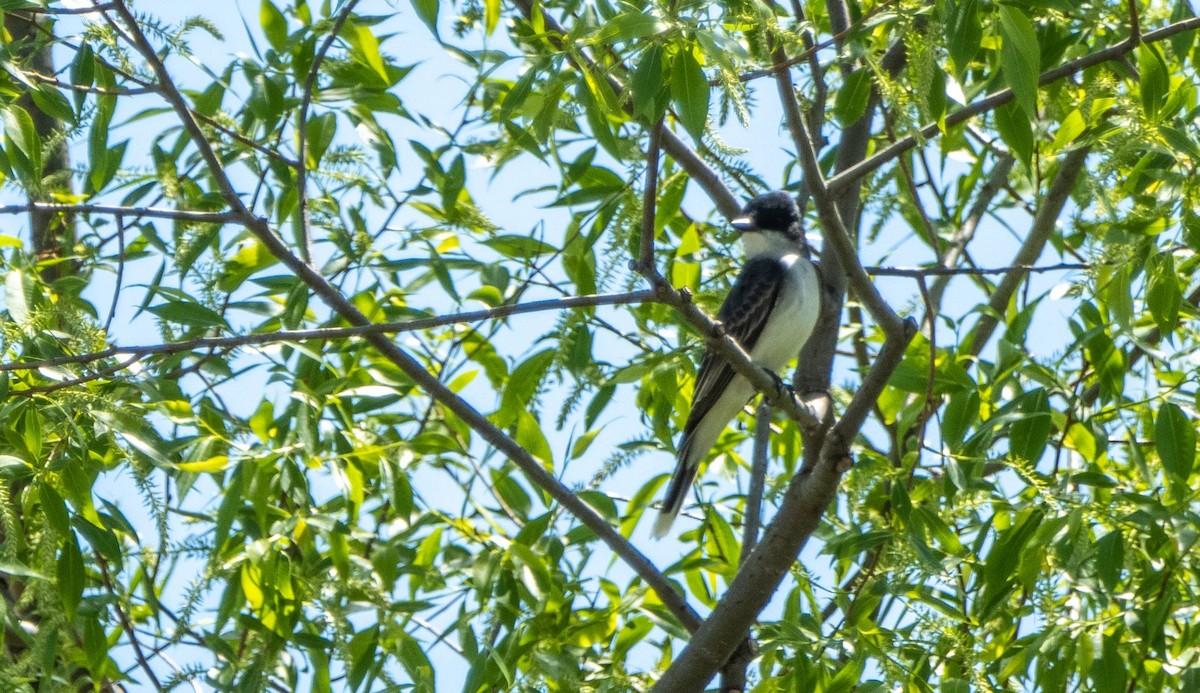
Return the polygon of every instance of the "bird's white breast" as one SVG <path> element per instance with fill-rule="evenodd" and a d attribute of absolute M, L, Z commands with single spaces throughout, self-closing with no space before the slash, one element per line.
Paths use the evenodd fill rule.
<path fill-rule="evenodd" d="M 775 304 L 772 316 L 750 354 L 755 363 L 776 372 L 796 355 L 812 333 L 819 313 L 820 288 L 816 270 L 809 260 L 794 249 L 777 255 L 777 259 L 786 270 L 785 281 Z"/>

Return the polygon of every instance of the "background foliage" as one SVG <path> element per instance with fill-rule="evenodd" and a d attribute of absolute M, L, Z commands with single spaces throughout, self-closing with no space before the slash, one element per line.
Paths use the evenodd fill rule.
<path fill-rule="evenodd" d="M 555 476 L 654 563 L 702 617 L 718 603 L 741 563 L 750 425 L 728 429 L 673 543 L 649 544 L 641 521 L 666 477 L 705 331 L 661 294 L 643 291 L 643 185 L 656 178 L 653 262 L 711 315 L 726 291 L 740 256 L 721 220 L 752 194 L 779 187 L 801 192 L 816 243 L 820 202 L 832 199 L 889 305 L 920 326 L 875 402 L 834 505 L 760 617 L 747 685 L 755 690 L 1186 690 L 1200 686 L 1197 610 L 1196 374 L 1197 120 L 1195 16 L 1188 2 L 953 1 L 500 2 L 243 2 L 240 24 L 200 6 L 189 19 L 118 0 L 97 5 L 5 1 L 0 170 L 7 200 L 0 258 L 5 279 L 0 400 L 2 689 L 80 685 L 229 690 L 643 690 L 659 680 L 694 630 L 634 564 L 549 488 Z M 832 338 L 807 350 L 797 384 L 830 388 L 841 411 L 877 363 L 885 334 L 854 291 L 842 313 L 834 291 Z M 771 423 L 767 517 L 800 467 L 801 426 L 778 414 Z M 801 184 L 806 137 L 812 139 L 827 186 Z M 841 276 L 836 252 L 824 250 L 827 277 Z"/>

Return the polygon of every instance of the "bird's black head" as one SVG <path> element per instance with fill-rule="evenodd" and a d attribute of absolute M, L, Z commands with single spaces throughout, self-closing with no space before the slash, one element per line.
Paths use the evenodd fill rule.
<path fill-rule="evenodd" d="M 792 196 L 784 191 L 774 191 L 755 198 L 746 205 L 741 216 L 732 221 L 731 225 L 740 232 L 755 232 L 774 231 L 782 234 L 795 242 L 803 244 L 804 239 L 799 210 Z"/>

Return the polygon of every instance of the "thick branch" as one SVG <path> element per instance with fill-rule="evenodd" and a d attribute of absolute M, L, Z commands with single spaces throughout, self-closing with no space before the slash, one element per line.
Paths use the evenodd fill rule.
<path fill-rule="evenodd" d="M 1088 147 L 1081 147 L 1065 155 L 1051 184 L 1040 204 L 1028 236 L 1014 258 L 1011 271 L 1007 272 L 988 301 L 988 310 L 980 317 L 976 326 L 971 354 L 979 355 L 999 323 L 995 315 L 1004 315 L 1013 296 L 1027 275 L 1026 267 L 1036 262 L 1054 229 L 1082 169 L 1089 151 Z"/>
<path fill-rule="evenodd" d="M 837 204 L 826 184 L 812 142 L 802 121 L 788 124 L 794 127 L 794 134 L 799 140 L 800 160 L 808 187 L 822 222 L 826 243 L 833 247 L 850 286 L 866 306 L 874 319 L 888 336 L 899 335 L 903 323 L 879 293 L 862 266 Z"/>
<path fill-rule="evenodd" d="M 792 480 L 776 515 L 749 559 L 743 563 L 721 601 L 653 689 L 661 692 L 700 691 L 735 650 L 781 583 L 808 539 L 818 526 L 825 511 L 836 494 L 840 477 L 851 466 L 847 451 L 848 440 L 857 432 L 854 421 L 861 422 L 853 402 L 851 408 L 825 439 L 820 464 L 804 469 Z M 856 400 L 873 402 L 903 356 L 908 342 L 917 329 L 915 323 L 909 320 L 904 322 L 898 335 L 888 337 L 870 374 L 865 378 Z"/>

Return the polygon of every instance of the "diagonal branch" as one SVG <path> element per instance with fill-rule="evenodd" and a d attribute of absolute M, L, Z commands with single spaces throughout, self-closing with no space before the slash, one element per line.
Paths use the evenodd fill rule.
<path fill-rule="evenodd" d="M 916 323 L 910 319 L 901 323 L 899 334 L 888 337 L 860 391 L 868 405 L 857 411 L 853 403 L 836 426 L 824 437 L 819 430 L 805 438 L 805 445 L 813 444 L 822 438 L 820 463 L 805 466 L 792 480 L 776 515 L 749 559 L 743 562 L 721 600 L 653 689 L 660 692 L 700 691 L 737 648 L 793 565 L 796 557 L 819 525 L 826 509 L 835 496 L 841 476 L 851 465 L 847 444 L 903 356 L 909 340 L 916 331 Z"/>
<path fill-rule="evenodd" d="M 872 156 L 842 171 L 826 182 L 830 191 L 836 193 L 843 191 L 866 175 L 899 156 L 947 130 L 972 118 L 996 109 L 1012 100 L 1013 92 L 1007 88 L 946 116 L 943 123 L 932 123 L 921 128 L 918 133 L 901 139 Z M 1152 43 L 1164 40 L 1181 33 L 1200 29 L 1200 17 L 1192 17 L 1140 36 L 1133 36 L 1121 43 L 1084 56 L 1042 73 L 1037 81 L 1041 87 L 1082 71 L 1089 67 L 1125 57 L 1142 43 Z"/>
<path fill-rule="evenodd" d="M 941 263 L 941 268 L 948 270 L 956 269 L 959 262 L 965 257 L 967 248 L 996 194 L 1002 189 L 1015 162 L 1015 158 L 1010 155 L 1002 155 L 993 168 L 988 178 L 980 188 L 975 200 L 966 217 L 957 230 L 947 249 Z M 950 279 L 950 273 L 938 276 L 930 288 L 932 315 L 927 317 L 926 322 L 932 321 L 940 308 L 943 293 Z"/>
<path fill-rule="evenodd" d="M 1003 315 L 1006 311 L 1010 301 L 1028 273 L 1025 267 L 1033 264 L 1040 256 L 1050 236 L 1054 230 L 1058 219 L 1080 174 L 1089 151 L 1089 147 L 1080 147 L 1065 155 L 1051 184 L 1040 204 L 1028 236 L 1012 261 L 1012 268 L 1006 273 L 988 301 L 988 310 L 983 313 L 975 327 L 971 353 L 978 356 L 998 325 L 997 315 Z"/>
<path fill-rule="evenodd" d="M 873 318 L 888 336 L 901 334 L 903 328 L 902 321 L 882 297 L 863 268 L 831 190 L 827 186 L 810 137 L 803 122 L 789 123 L 799 144 L 800 162 L 804 171 L 805 180 L 821 220 L 826 242 L 832 246 L 839 260 L 850 287 L 869 310 Z"/>

